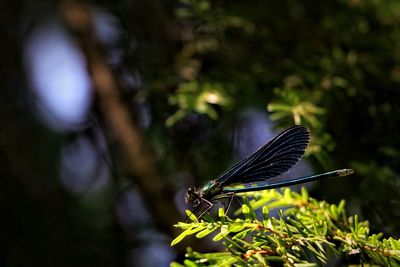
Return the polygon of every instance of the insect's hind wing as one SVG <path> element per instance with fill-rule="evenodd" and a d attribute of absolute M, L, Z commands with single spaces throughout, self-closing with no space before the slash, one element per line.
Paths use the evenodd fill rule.
<path fill-rule="evenodd" d="M 277 176 L 287 171 L 297 163 L 304 154 L 310 140 L 310 134 L 308 129 L 303 126 L 294 126 L 287 129 L 272 139 L 254 153 L 236 164 L 219 176 L 216 180 L 219 183 L 223 186 L 236 183 L 247 183 L 263 181 Z"/>

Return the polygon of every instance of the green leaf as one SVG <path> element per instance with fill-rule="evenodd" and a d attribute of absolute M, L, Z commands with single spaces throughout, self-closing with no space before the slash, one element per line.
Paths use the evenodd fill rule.
<path fill-rule="evenodd" d="M 262 208 L 263 224 L 264 227 L 267 227 L 269 218 L 269 210 L 267 206 L 263 206 Z"/>
<path fill-rule="evenodd" d="M 400 249 L 400 242 L 391 237 L 388 240 L 390 244 L 394 250 L 400 250 Z M 398 255 L 399 254 L 400 257 L 400 251 L 399 251 Z"/>
<path fill-rule="evenodd" d="M 251 204 L 247 198 L 245 197 L 243 197 L 243 201 L 245 205 L 246 205 L 248 209 L 248 214 L 251 216 L 248 218 L 253 219 L 257 219 L 257 217 L 252 205 Z"/>
<path fill-rule="evenodd" d="M 297 267 L 316 267 L 319 266 L 315 263 L 294 263 L 294 266 Z"/>
<path fill-rule="evenodd" d="M 252 220 L 251 212 L 249 206 L 245 204 L 243 204 L 242 207 L 242 212 L 246 220 Z"/>
<path fill-rule="evenodd" d="M 304 202 L 308 202 L 309 196 L 307 189 L 304 187 L 302 187 L 301 190 L 302 201 Z"/>
<path fill-rule="evenodd" d="M 224 225 L 221 228 L 220 234 L 219 232 L 213 239 L 213 241 L 218 241 L 220 240 L 230 233 L 229 230 L 228 226 Z"/>
<path fill-rule="evenodd" d="M 189 218 L 192 222 L 198 223 L 199 221 L 195 215 L 189 210 L 186 210 L 186 213 Z"/>
<path fill-rule="evenodd" d="M 230 257 L 230 258 L 225 259 L 227 260 L 220 261 L 222 262 L 214 266 L 226 267 L 227 266 L 233 266 L 231 265 L 235 263 L 239 260 L 238 259 L 234 257 Z"/>
<path fill-rule="evenodd" d="M 190 260 L 187 259 L 185 260 L 184 261 L 185 266 L 190 267 L 197 267 L 198 265 L 194 262 Z"/>
<path fill-rule="evenodd" d="M 167 127 L 171 127 L 172 126 L 176 123 L 181 120 L 188 115 L 188 110 L 182 109 L 180 110 L 179 110 L 172 115 L 166 120 L 165 124 Z"/>
<path fill-rule="evenodd" d="M 176 262 L 171 262 L 170 267 L 185 267 L 185 266 L 180 264 Z"/>
<path fill-rule="evenodd" d="M 185 231 L 184 231 L 173 240 L 170 245 L 173 246 L 180 242 L 187 236 L 187 232 Z"/>
<path fill-rule="evenodd" d="M 233 224 L 229 226 L 229 231 L 232 232 L 239 232 L 246 228 L 246 225 L 241 223 L 235 223 L 237 224 Z"/>
<path fill-rule="evenodd" d="M 215 227 L 209 228 L 211 229 L 207 228 L 197 233 L 196 236 L 198 238 L 202 238 L 208 235 L 213 232 L 217 229 L 219 228 L 216 225 Z"/>
<path fill-rule="evenodd" d="M 192 226 L 192 227 L 187 229 L 183 232 L 176 238 L 171 242 L 171 246 L 173 246 L 183 240 L 186 236 L 191 235 L 202 230 L 204 228 L 200 226 L 201 227 Z"/>

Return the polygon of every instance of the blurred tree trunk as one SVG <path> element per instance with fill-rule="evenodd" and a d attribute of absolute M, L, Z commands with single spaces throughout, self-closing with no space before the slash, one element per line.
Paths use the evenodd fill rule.
<path fill-rule="evenodd" d="M 90 8 L 80 1 L 66 0 L 61 7 L 61 12 L 66 26 L 75 37 L 80 45 L 87 60 L 87 67 L 91 76 L 93 85 L 97 94 L 97 98 L 102 114 L 106 121 L 105 125 L 109 125 L 110 129 L 106 129 L 109 135 L 115 136 L 126 159 L 126 172 L 136 179 L 133 181 L 139 186 L 145 198 L 145 200 L 159 228 L 165 232 L 171 234 L 173 230 L 172 226 L 177 220 L 180 217 L 174 204 L 171 200 L 174 196 L 174 192 L 161 173 L 154 156 L 137 124 L 133 121 L 130 112 L 121 99 L 119 82 L 106 63 L 103 51 L 97 41 L 93 28 Z"/>

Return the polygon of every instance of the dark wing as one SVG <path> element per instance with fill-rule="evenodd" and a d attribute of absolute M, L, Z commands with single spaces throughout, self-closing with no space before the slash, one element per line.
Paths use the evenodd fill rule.
<path fill-rule="evenodd" d="M 223 186 L 238 183 L 247 183 L 260 182 L 278 176 L 287 171 L 297 163 L 304 154 L 310 140 L 310 134 L 308 129 L 303 126 L 294 126 L 287 129 L 272 139 L 259 149 L 253 154 L 242 160 L 219 176 L 216 180 L 218 182 Z"/>

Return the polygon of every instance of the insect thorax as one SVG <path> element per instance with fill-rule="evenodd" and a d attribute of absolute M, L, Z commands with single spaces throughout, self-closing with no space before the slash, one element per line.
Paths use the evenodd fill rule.
<path fill-rule="evenodd" d="M 217 182 L 214 180 L 212 180 L 208 182 L 201 188 L 202 194 L 201 196 L 204 198 L 208 198 L 216 195 L 220 193 L 221 193 L 221 185 Z"/>

